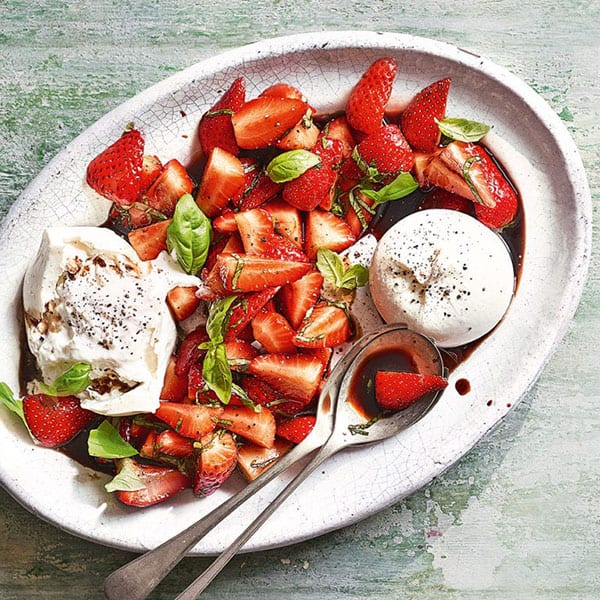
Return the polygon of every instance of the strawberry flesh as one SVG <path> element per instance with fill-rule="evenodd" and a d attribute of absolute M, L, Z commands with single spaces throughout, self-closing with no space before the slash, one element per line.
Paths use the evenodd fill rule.
<path fill-rule="evenodd" d="M 448 385 L 448 381 L 443 377 L 436 375 L 406 372 L 377 371 L 375 378 L 375 396 L 378 404 L 385 410 L 397 411 L 406 408 L 428 393 L 444 389 Z"/>

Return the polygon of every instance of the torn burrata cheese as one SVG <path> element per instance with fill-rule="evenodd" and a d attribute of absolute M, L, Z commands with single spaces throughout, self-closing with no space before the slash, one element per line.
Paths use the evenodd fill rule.
<path fill-rule="evenodd" d="M 105 415 L 122 415 L 154 411 L 157 407 L 166 369 L 177 339 L 176 327 L 166 302 L 166 294 L 176 285 L 198 285 L 198 279 L 184 273 L 166 251 L 153 261 L 141 261 L 131 246 L 111 230 L 99 227 L 54 227 L 45 231 L 37 256 L 26 272 L 23 287 L 25 322 L 28 345 L 37 362 L 43 381 L 49 385 L 75 362 L 86 362 L 92 366 L 90 387 L 78 395 L 84 408 Z"/>
<path fill-rule="evenodd" d="M 431 338 L 441 347 L 455 347 L 472 342 L 492 330 L 504 316 L 514 292 L 515 274 L 510 252 L 501 237 L 471 216 L 452 210 L 433 209 L 416 212 L 402 219 L 383 235 L 376 248 L 371 265 L 369 283 L 373 300 L 385 322 L 405 322 L 408 327 Z"/>

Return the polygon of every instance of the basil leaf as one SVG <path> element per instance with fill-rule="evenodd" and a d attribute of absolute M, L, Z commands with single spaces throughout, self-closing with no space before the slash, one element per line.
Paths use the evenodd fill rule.
<path fill-rule="evenodd" d="M 369 281 L 369 270 L 361 264 L 354 264 L 346 271 L 343 277 L 341 287 L 345 289 L 355 289 L 363 286 Z"/>
<path fill-rule="evenodd" d="M 438 122 L 438 127 L 443 135 L 451 139 L 466 142 L 477 142 L 487 134 L 490 130 L 490 126 L 482 123 L 460 118 L 447 118 Z"/>
<path fill-rule="evenodd" d="M 251 408 L 254 412 L 258 413 L 262 411 L 262 407 L 260 404 L 256 404 L 242 387 L 234 383 L 232 385 L 232 390 L 240 399 L 243 405 Z"/>
<path fill-rule="evenodd" d="M 371 208 L 374 208 L 383 203 L 399 199 L 407 196 L 413 192 L 418 188 L 418 183 L 414 178 L 410 172 L 402 172 L 390 183 L 377 190 L 366 188 L 360 188 L 361 193 L 371 199 L 374 203 Z"/>
<path fill-rule="evenodd" d="M 346 269 L 340 256 L 334 252 L 326 248 L 319 248 L 317 254 L 317 260 L 316 265 L 326 281 L 338 288 L 349 290 L 355 289 L 363 286 L 367 283 L 369 275 L 368 269 L 359 264 L 352 265 Z"/>
<path fill-rule="evenodd" d="M 321 161 L 320 157 L 312 152 L 301 149 L 297 149 L 281 153 L 271 160 L 266 168 L 266 172 L 270 179 L 276 183 L 284 183 L 297 178 L 310 168 L 319 165 Z"/>
<path fill-rule="evenodd" d="M 108 420 L 104 420 L 98 428 L 90 431 L 88 439 L 88 453 L 92 456 L 108 459 L 113 459 L 129 457 L 138 454 L 137 450 L 123 439 L 117 430 Z"/>
<path fill-rule="evenodd" d="M 198 206 L 190 194 L 185 194 L 177 202 L 172 220 L 167 229 L 167 247 L 170 253 L 174 250 L 178 262 L 184 271 L 191 274 L 197 274 L 204 264 L 207 258 L 212 237 L 212 229 L 210 221 Z"/>
<path fill-rule="evenodd" d="M 139 477 L 131 461 L 123 461 L 123 464 L 120 470 L 115 477 L 104 486 L 107 492 L 124 491 L 135 491 L 144 489 L 146 485 Z"/>
<path fill-rule="evenodd" d="M 352 153 L 352 158 L 356 163 L 357 165 L 370 181 L 377 182 L 381 181 L 385 175 L 380 173 L 376 167 L 370 165 L 363 159 L 358 150 L 358 146 L 354 146 Z"/>
<path fill-rule="evenodd" d="M 78 394 L 86 389 L 90 383 L 90 374 L 92 367 L 89 363 L 83 362 L 79 362 L 73 364 L 69 369 L 59 376 L 49 385 L 40 382 L 40 387 L 43 393 L 54 396 L 66 396 Z"/>
<path fill-rule="evenodd" d="M 24 423 L 25 421 L 23 409 L 23 404 L 21 399 L 16 399 L 12 391 L 8 385 L 4 382 L 0 382 L 0 403 L 2 404 L 11 411 L 19 416 Z"/>
<path fill-rule="evenodd" d="M 210 340 L 214 344 L 218 344 L 223 342 L 228 325 L 230 316 L 230 310 L 233 303 L 239 298 L 234 295 L 217 300 L 211 303 L 209 307 L 209 312 L 206 325 L 206 330 Z"/>
<path fill-rule="evenodd" d="M 220 401 L 225 404 L 229 403 L 231 397 L 232 387 L 232 374 L 227 360 L 225 344 L 221 343 L 210 345 L 204 358 L 203 363 L 202 376 L 208 388 L 214 391 Z"/>

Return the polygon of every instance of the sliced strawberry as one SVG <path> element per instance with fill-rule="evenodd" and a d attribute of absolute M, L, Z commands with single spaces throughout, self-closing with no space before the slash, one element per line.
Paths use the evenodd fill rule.
<path fill-rule="evenodd" d="M 130 491 L 117 491 L 116 496 L 122 503 L 137 507 L 147 507 L 164 501 L 191 486 L 191 481 L 185 474 L 173 468 L 150 465 L 143 465 L 132 459 L 123 459 L 118 462 L 117 472 L 121 472 L 124 468 L 133 473 L 138 480 L 145 486 L 141 489 Z"/>
<path fill-rule="evenodd" d="M 187 379 L 185 375 L 181 376 L 176 373 L 176 359 L 173 355 L 168 363 L 162 388 L 160 394 L 160 399 L 173 402 L 181 402 L 187 393 Z"/>
<path fill-rule="evenodd" d="M 323 277 L 319 271 L 315 269 L 308 272 L 301 278 L 293 282 L 282 287 L 278 296 L 280 307 L 282 312 L 288 320 L 293 329 L 297 329 L 300 325 L 306 314 L 309 309 L 314 306 L 319 298 L 323 282 Z"/>
<path fill-rule="evenodd" d="M 170 309 L 174 317 L 177 321 L 183 321 L 192 315 L 196 310 L 200 303 L 200 299 L 196 296 L 197 286 L 177 286 L 168 291 L 166 299 Z"/>
<path fill-rule="evenodd" d="M 310 260 L 315 259 L 319 248 L 327 248 L 335 252 L 339 252 L 347 248 L 355 242 L 356 238 L 346 221 L 330 212 L 325 211 L 316 209 L 307 213 L 305 223 L 305 251 Z"/>
<path fill-rule="evenodd" d="M 424 210 L 438 208 L 450 210 L 456 210 L 468 214 L 472 214 L 474 207 L 473 202 L 459 195 L 440 188 L 435 188 L 425 196 L 419 206 L 419 210 Z"/>
<path fill-rule="evenodd" d="M 229 202 L 243 187 L 245 178 L 243 165 L 237 157 L 223 149 L 217 147 L 212 150 L 207 163 L 197 192 L 196 201 L 204 214 L 211 218 L 219 215 Z"/>
<path fill-rule="evenodd" d="M 349 125 L 346 117 L 342 115 L 327 122 L 323 130 L 323 134 L 327 139 L 334 140 L 339 140 L 342 144 L 342 156 L 344 159 L 349 157 L 351 154 L 356 142 Z"/>
<path fill-rule="evenodd" d="M 167 250 L 167 229 L 171 222 L 171 218 L 166 220 L 161 221 L 132 230 L 128 234 L 128 240 L 135 250 L 141 260 L 150 260 L 154 259 L 163 251 Z"/>
<path fill-rule="evenodd" d="M 342 205 L 344 208 L 344 219 L 350 228 L 353 234 L 357 239 L 364 232 L 373 218 L 374 214 L 370 208 L 373 204 L 373 200 L 364 195 L 361 190 L 354 190 L 352 202 L 349 194 L 343 198 Z"/>
<path fill-rule="evenodd" d="M 144 140 L 140 131 L 134 129 L 124 133 L 121 137 L 98 155 L 89 164 L 86 171 L 86 181 L 96 192 L 119 205 L 129 205 L 137 200 L 142 190 L 141 185 L 141 179 L 143 160 Z"/>
<path fill-rule="evenodd" d="M 245 254 L 221 254 L 217 259 L 215 268 L 225 289 L 234 292 L 247 292 L 258 291 L 270 287 L 285 285 L 300 278 L 311 268 L 310 263 L 285 260 L 280 260 Z"/>
<path fill-rule="evenodd" d="M 474 197 L 467 183 L 461 174 L 453 170 L 440 158 L 439 154 L 432 155 L 417 155 L 415 163 L 415 176 L 421 188 L 427 188 L 432 186 L 436 186 L 474 201 Z"/>
<path fill-rule="evenodd" d="M 226 356 L 232 370 L 242 371 L 246 370 L 251 359 L 258 355 L 258 351 L 249 341 L 233 337 L 228 337 L 225 341 Z"/>
<path fill-rule="evenodd" d="M 186 437 L 199 440 L 204 436 L 210 433 L 215 429 L 216 423 L 224 410 L 220 407 L 201 405 L 182 404 L 171 402 L 161 402 L 161 403 L 155 414 L 160 419 L 166 423 L 178 433 Z"/>
<path fill-rule="evenodd" d="M 306 102 L 306 98 L 299 89 L 292 85 L 284 82 L 278 82 L 278 83 L 271 85 L 261 92 L 260 96 L 266 96 L 278 98 L 288 98 L 297 99 Z"/>
<path fill-rule="evenodd" d="M 475 202 L 475 213 L 477 218 L 489 227 L 499 229 L 505 227 L 515 219 L 518 209 L 518 198 L 516 192 L 489 155 L 481 145 L 456 141 L 451 143 L 440 153 L 440 157 L 448 167 L 462 176 L 469 187 L 470 193 Z"/>
<path fill-rule="evenodd" d="M 334 347 L 345 342 L 352 337 L 352 329 L 347 313 L 341 308 L 321 301 L 308 311 L 299 328 L 294 341 L 297 346 L 309 348 L 322 347 Z"/>
<path fill-rule="evenodd" d="M 243 388 L 254 403 L 269 408 L 276 418 L 282 416 L 288 418 L 304 410 L 306 402 L 287 398 L 280 392 L 274 389 L 261 379 L 253 376 L 245 376 L 241 384 Z"/>
<path fill-rule="evenodd" d="M 308 354 L 278 354 L 261 354 L 251 361 L 248 372 L 262 379 L 272 387 L 291 400 L 297 400 L 306 404 L 313 398 L 319 386 L 324 369 L 322 362 L 318 357 Z"/>
<path fill-rule="evenodd" d="M 299 210 L 293 207 L 279 197 L 277 197 L 263 204 L 262 208 L 270 214 L 273 222 L 275 232 L 283 236 L 302 249 L 304 240 L 303 231 L 303 222 Z"/>
<path fill-rule="evenodd" d="M 248 482 L 252 481 L 274 464 L 292 448 L 292 444 L 285 440 L 276 438 L 271 448 L 265 448 L 252 444 L 244 444 L 239 449 L 237 467 Z"/>
<path fill-rule="evenodd" d="M 296 125 L 279 140 L 275 145 L 282 150 L 286 150 L 304 149 L 309 150 L 314 147 L 319 136 L 320 131 L 312 119 L 310 108 Z"/>
<path fill-rule="evenodd" d="M 242 211 L 249 210 L 259 207 L 272 198 L 273 198 L 282 190 L 282 184 L 274 182 L 267 174 L 265 168 L 260 166 L 254 161 L 250 163 L 242 158 L 245 170 L 245 182 L 243 191 L 233 199 L 234 204 Z"/>
<path fill-rule="evenodd" d="M 162 454 L 174 457 L 188 457 L 192 455 L 194 448 L 193 442 L 189 439 L 179 434 L 171 429 L 169 429 L 157 433 L 154 442 L 155 449 L 158 454 Z"/>
<path fill-rule="evenodd" d="M 199 349 L 199 345 L 209 340 L 205 327 L 201 325 L 186 335 L 181 344 L 177 353 L 176 368 L 176 374 L 181 377 L 186 376 L 192 363 L 197 362 L 204 355 L 205 351 Z"/>
<path fill-rule="evenodd" d="M 160 174 L 144 195 L 144 202 L 156 210 L 168 217 L 172 216 L 177 202 L 181 196 L 192 192 L 194 184 L 183 165 L 177 159 L 172 159 L 166 163 Z"/>
<path fill-rule="evenodd" d="M 360 142 L 356 148 L 359 156 L 358 164 L 366 174 L 374 168 L 379 175 L 378 180 L 390 179 L 402 172 L 411 170 L 414 163 L 414 157 L 411 149 L 398 126 L 393 124 L 383 126 L 373 132 Z"/>
<path fill-rule="evenodd" d="M 266 287 L 265 289 L 242 296 L 232 305 L 227 334 L 227 338 L 238 336 L 243 329 L 249 324 L 252 319 L 275 295 L 279 289 L 278 285 L 273 287 Z"/>
<path fill-rule="evenodd" d="M 217 399 L 217 396 L 207 385 L 203 375 L 203 367 L 201 363 L 195 363 L 190 366 L 187 377 L 187 403 L 206 404 L 216 403 Z"/>
<path fill-rule="evenodd" d="M 401 127 L 407 141 L 414 150 L 425 152 L 433 152 L 440 142 L 441 133 L 436 122 L 445 119 L 446 108 L 451 79 L 445 78 L 430 85 L 418 92 L 403 112 L 401 118 Z"/>
<path fill-rule="evenodd" d="M 304 440 L 313 429 L 316 422 L 316 417 L 313 415 L 300 415 L 277 424 L 276 435 L 293 443 L 297 444 Z"/>
<path fill-rule="evenodd" d="M 266 147 L 278 140 L 283 134 L 296 124 L 305 113 L 308 107 L 307 103 L 299 99 L 262 96 L 246 102 L 232 117 L 232 121 L 236 139 L 240 148 L 249 149 L 256 149 Z"/>
<path fill-rule="evenodd" d="M 201 148 L 204 155 L 208 156 L 214 148 L 218 147 L 234 155 L 238 156 L 239 150 L 235 137 L 232 122 L 232 114 L 244 105 L 246 92 L 244 77 L 238 77 L 216 104 L 203 115 L 198 126 L 198 135 Z"/>
<path fill-rule="evenodd" d="M 162 171 L 163 167 L 162 163 L 158 157 L 154 155 L 149 155 L 143 154 L 142 169 L 140 175 L 140 186 L 142 194 L 151 186 Z"/>
<path fill-rule="evenodd" d="M 25 420 L 32 435 L 39 444 L 45 447 L 55 448 L 62 446 L 70 441 L 98 416 L 91 411 L 83 409 L 80 405 L 79 399 L 74 396 L 57 397 L 44 394 L 23 396 L 22 406 Z"/>
<path fill-rule="evenodd" d="M 251 408 L 243 406 L 225 406 L 219 421 L 221 426 L 230 431 L 257 445 L 268 448 L 272 446 L 275 438 L 276 423 L 273 415 L 269 409 L 263 407 L 261 411 L 257 412 Z"/>
<path fill-rule="evenodd" d="M 441 376 L 409 372 L 400 372 L 378 371 L 375 377 L 375 395 L 377 402 L 383 409 L 397 411 L 405 408 L 426 394 L 443 389 L 448 385 L 447 379 Z"/>
<path fill-rule="evenodd" d="M 193 490 L 195 495 L 207 496 L 213 493 L 226 481 L 234 470 L 237 462 L 238 452 L 237 447 L 232 435 L 224 431 L 219 431 L 203 438 L 193 478 Z"/>
<path fill-rule="evenodd" d="M 230 234 L 237 232 L 237 226 L 234 211 L 228 208 L 225 208 L 218 217 L 214 218 L 212 222 L 213 231 L 217 233 Z"/>
<path fill-rule="evenodd" d="M 164 215 L 156 211 L 146 204 L 138 201 L 133 204 L 125 205 L 113 203 L 109 212 L 108 221 L 118 232 L 127 233 L 131 230 L 151 224 L 152 222 L 164 220 Z"/>
<path fill-rule="evenodd" d="M 252 328 L 255 339 L 264 347 L 266 351 L 271 353 L 284 352 L 290 353 L 295 351 L 296 347 L 294 340 L 296 333 L 284 316 L 278 312 L 270 311 L 260 311 L 252 321 Z"/>
<path fill-rule="evenodd" d="M 391 58 L 380 58 L 373 63 L 363 74 L 351 92 L 347 105 L 346 116 L 351 127 L 364 133 L 370 133 L 381 126 L 385 110 L 390 97 L 397 72 L 397 65 L 395 60 Z"/>

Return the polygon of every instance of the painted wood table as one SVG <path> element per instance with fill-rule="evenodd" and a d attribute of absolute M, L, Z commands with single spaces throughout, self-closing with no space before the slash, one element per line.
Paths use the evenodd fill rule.
<path fill-rule="evenodd" d="M 345 529 L 286 548 L 237 556 L 206 593 L 208 598 L 315 599 L 401 598 L 438 599 L 600 599 L 600 394 L 600 376 L 596 355 L 600 333 L 600 252 L 594 251 L 582 302 L 562 344 L 524 400 L 460 462 L 428 486 L 389 509 Z M 597 0 L 581 1 L 439 0 L 432 4 L 373 1 L 287 2 L 265 0 L 187 4 L 174 2 L 87 0 L 77 2 L 4 0 L 0 5 L 0 212 L 3 216 L 27 184 L 58 150 L 109 110 L 164 77 L 223 50 L 273 36 L 329 29 L 403 32 L 449 42 L 494 61 L 521 77 L 549 103 L 571 132 L 586 167 L 596 212 L 600 196 L 600 71 L 600 5 Z M 43 598 L 80 599 L 102 598 L 101 585 L 107 575 L 134 555 L 78 539 L 32 516 L 4 491 L 0 489 L 0 597 L 4 599 Z M 208 558 L 186 558 L 151 597 L 172 598 L 208 564 Z"/>

